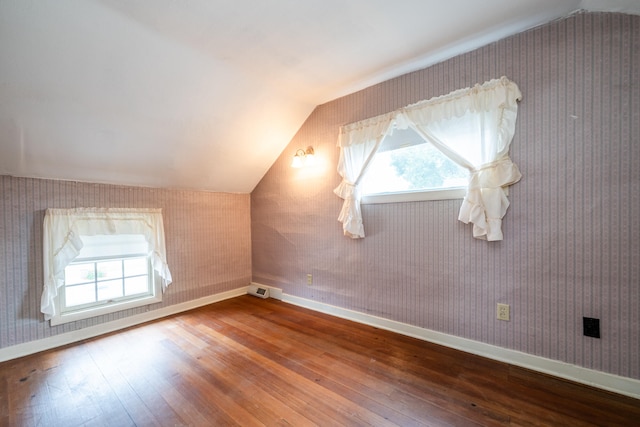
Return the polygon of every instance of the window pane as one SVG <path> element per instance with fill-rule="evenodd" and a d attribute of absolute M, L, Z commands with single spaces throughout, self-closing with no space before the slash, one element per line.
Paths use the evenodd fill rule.
<path fill-rule="evenodd" d="M 388 151 L 380 152 L 376 154 L 367 171 L 363 184 L 363 194 L 369 194 L 393 192 L 443 189 L 448 188 L 463 187 L 467 185 L 468 174 L 467 170 L 457 165 L 445 156 L 431 144 L 423 143 Z"/>
<path fill-rule="evenodd" d="M 148 276 L 140 276 L 136 277 L 133 277 L 125 279 L 125 295 L 127 296 L 139 294 L 148 293 L 149 291 L 149 283 Z"/>
<path fill-rule="evenodd" d="M 148 262 L 147 258 L 132 258 L 124 260 L 124 266 L 125 276 L 129 276 L 146 275 L 148 274 L 148 266 L 149 262 Z"/>
<path fill-rule="evenodd" d="M 401 176 L 391 163 L 391 159 L 390 152 L 377 153 L 371 162 L 362 181 L 362 194 L 368 194 L 383 193 L 401 191 L 408 191 L 411 184 Z"/>
<path fill-rule="evenodd" d="M 390 155 L 390 162 L 397 174 L 409 183 L 409 190 L 430 189 L 438 189 L 462 186 L 466 186 L 468 173 L 467 170 L 459 166 L 444 155 L 430 143 L 426 143 L 388 152 Z"/>
<path fill-rule="evenodd" d="M 150 262 L 148 256 L 140 254 L 132 257 L 122 257 L 106 259 L 84 259 L 69 265 L 65 270 L 65 296 L 63 305 L 61 309 L 63 313 L 72 313 L 76 310 L 83 310 L 94 309 L 101 310 L 113 304 L 120 304 L 124 300 L 133 301 L 154 296 L 150 276 Z"/>
<path fill-rule="evenodd" d="M 65 287 L 65 305 L 68 307 L 91 303 L 96 302 L 95 295 L 95 290 L 94 283 L 89 283 L 91 284 L 71 286 Z"/>
<path fill-rule="evenodd" d="M 371 194 L 437 190 L 466 187 L 468 178 L 468 171 L 452 161 L 431 144 L 427 142 L 411 128 L 403 130 L 396 129 L 391 135 L 384 138 L 382 144 L 369 165 L 361 183 L 362 194 L 367 195 Z"/>
<path fill-rule="evenodd" d="M 97 262 L 97 268 L 98 280 L 113 279 L 122 277 L 122 263 L 119 259 L 114 261 Z"/>
<path fill-rule="evenodd" d="M 95 274 L 94 263 L 83 263 L 81 264 L 72 264 L 68 265 L 65 269 L 65 284 L 70 285 L 89 282 L 93 282 L 95 279 Z"/>
<path fill-rule="evenodd" d="M 102 281 L 97 283 L 98 289 L 98 300 L 102 301 L 121 297 L 123 296 L 122 279 L 118 279 L 116 280 Z"/>

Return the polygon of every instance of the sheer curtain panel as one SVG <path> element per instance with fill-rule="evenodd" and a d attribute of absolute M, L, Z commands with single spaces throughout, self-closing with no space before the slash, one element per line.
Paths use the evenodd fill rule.
<path fill-rule="evenodd" d="M 392 128 L 394 121 L 394 114 L 388 114 L 342 127 L 340 131 L 338 145 L 340 149 L 340 155 L 338 165 L 338 172 L 343 179 L 339 185 L 333 192 L 344 200 L 338 219 L 343 225 L 343 231 L 345 236 L 353 238 L 361 238 L 365 237 L 360 204 L 361 198 L 358 184 L 368 165 L 378 149 L 383 138 Z"/>
<path fill-rule="evenodd" d="M 162 281 L 163 292 L 172 281 L 167 262 L 163 221 L 161 209 L 92 208 L 77 208 L 75 209 L 47 209 L 43 227 L 43 252 L 44 284 L 41 302 L 41 311 L 47 321 L 56 314 L 55 300 L 58 294 L 58 289 L 64 285 L 65 269 L 78 254 L 83 246 L 81 236 L 113 235 L 118 234 L 143 235 L 147 243 L 152 266 Z"/>

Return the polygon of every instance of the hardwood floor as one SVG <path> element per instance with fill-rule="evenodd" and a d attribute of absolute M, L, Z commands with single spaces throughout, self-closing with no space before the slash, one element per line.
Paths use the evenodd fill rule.
<path fill-rule="evenodd" d="M 273 426 L 418 426 L 516 425 L 521 426 L 623 426 L 640 425 L 640 401 L 527 371 L 522 369 L 275 301 L 243 296 L 176 316 L 63 348 L 0 364 L 0 425 L 5 426 Z"/>

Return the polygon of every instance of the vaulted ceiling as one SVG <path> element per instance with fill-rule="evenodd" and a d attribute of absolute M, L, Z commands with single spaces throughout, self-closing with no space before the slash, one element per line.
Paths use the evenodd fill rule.
<path fill-rule="evenodd" d="M 581 10 L 604 10 L 640 13 L 637 0 L 452 0 L 444 2 L 421 0 L 93 0 L 0 0 L 0 174 L 159 187 L 169 187 L 250 193 L 317 105 L 385 80 L 424 67 L 523 30 Z"/>

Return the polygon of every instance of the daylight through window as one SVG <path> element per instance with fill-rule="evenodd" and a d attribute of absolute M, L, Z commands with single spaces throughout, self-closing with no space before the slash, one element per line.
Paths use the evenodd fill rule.
<path fill-rule="evenodd" d="M 364 203 L 377 203 L 398 201 L 399 199 L 387 196 L 398 193 L 413 193 L 413 200 L 427 200 L 450 198 L 449 193 L 440 190 L 460 189 L 456 194 L 456 198 L 462 198 L 468 182 L 469 171 L 449 159 L 430 143 L 426 141 L 411 128 L 403 130 L 394 130 L 393 134 L 386 136 L 383 140 L 380 147 L 371 161 L 361 181 L 361 189 Z"/>

